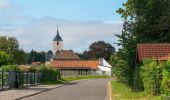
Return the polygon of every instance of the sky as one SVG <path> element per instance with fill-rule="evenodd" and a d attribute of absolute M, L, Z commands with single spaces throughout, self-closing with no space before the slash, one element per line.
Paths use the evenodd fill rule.
<path fill-rule="evenodd" d="M 77 52 L 81 52 L 88 49 L 90 44 L 96 41 L 102 40 L 113 45 L 115 48 L 119 48 L 113 43 L 117 43 L 117 39 L 114 35 L 115 33 L 120 34 L 122 30 L 122 20 L 120 15 L 116 13 L 116 10 L 121 7 L 125 0 L 0 0 L 0 35 L 5 36 L 12 36 L 16 37 L 20 44 L 20 48 L 21 48 L 28 52 L 31 50 L 44 51 L 52 50 L 52 41 L 56 34 L 57 28 L 57 24 L 60 34 L 64 41 L 64 49 L 69 50 L 73 50 Z"/>

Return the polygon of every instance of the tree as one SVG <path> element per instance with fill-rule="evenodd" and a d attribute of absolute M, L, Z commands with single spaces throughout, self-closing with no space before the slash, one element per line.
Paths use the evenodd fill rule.
<path fill-rule="evenodd" d="M 107 43 L 103 42 L 105 41 L 99 41 L 92 43 L 89 47 L 89 51 L 87 51 L 87 55 L 92 59 L 97 59 L 101 57 L 105 58 L 107 60 L 110 58 L 111 54 L 115 52 L 115 49 L 111 44 Z M 84 53 L 86 53 L 85 51 Z"/>
<path fill-rule="evenodd" d="M 17 50 L 16 50 L 14 54 L 15 62 L 20 65 L 22 64 L 26 64 L 28 59 L 28 56 L 26 52 L 25 53 L 23 49 L 19 49 Z"/>
<path fill-rule="evenodd" d="M 136 80 L 132 77 L 139 73 L 135 72 L 137 68 L 135 61 L 136 55 L 136 48 L 138 43 L 162 43 L 166 43 L 170 42 L 170 30 L 169 26 L 170 20 L 169 18 L 170 14 L 170 1 L 168 0 L 126 0 L 128 1 L 124 4 L 123 5 L 124 7 L 116 11 L 120 14 L 121 14 L 124 21 L 122 34 L 115 35 L 119 38 L 119 43 L 117 44 L 122 46 L 122 47 L 118 52 L 117 57 L 118 55 L 119 59 L 125 61 L 127 64 L 127 71 L 131 70 L 128 72 L 130 76 L 129 82 L 125 84 L 127 84 L 133 87 L 133 82 L 134 84 Z"/>
<path fill-rule="evenodd" d="M 28 54 L 28 63 L 31 64 L 32 62 L 36 62 L 41 61 L 39 62 L 45 63 L 45 57 L 46 53 L 44 51 L 40 52 L 38 52 L 33 50 L 29 53 Z"/>
<path fill-rule="evenodd" d="M 0 36 L 0 51 L 3 51 L 11 55 L 11 56 L 16 64 L 21 64 L 25 63 L 26 59 L 26 54 L 23 50 L 19 48 L 19 43 L 15 37 L 12 37 Z"/>
<path fill-rule="evenodd" d="M 77 55 L 81 58 L 79 59 L 85 60 L 89 60 L 90 58 L 90 57 L 87 53 L 89 52 L 85 50 L 83 53 L 77 53 Z"/>
<path fill-rule="evenodd" d="M 7 52 L 1 51 L 0 52 L 0 67 L 4 65 L 8 65 L 13 64 L 13 60 L 10 54 L 5 53 Z"/>

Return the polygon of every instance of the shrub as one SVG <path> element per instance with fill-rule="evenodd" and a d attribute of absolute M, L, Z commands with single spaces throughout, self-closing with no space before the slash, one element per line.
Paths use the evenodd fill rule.
<path fill-rule="evenodd" d="M 2 71 L 20 71 L 19 67 L 15 65 L 6 65 L 2 67 L 0 69 Z"/>
<path fill-rule="evenodd" d="M 117 61 L 116 65 L 114 67 L 113 72 L 116 78 L 117 79 L 119 79 L 117 80 L 123 83 L 128 84 L 129 84 L 130 79 L 129 70 L 128 66 L 126 61 L 122 60 L 118 60 L 120 61 Z"/>
<path fill-rule="evenodd" d="M 142 77 L 142 81 L 144 86 L 144 90 L 148 93 L 155 95 L 161 94 L 160 93 L 160 87 L 161 79 L 159 74 L 161 74 L 161 62 L 160 64 L 156 64 L 158 63 L 154 60 L 144 60 L 143 62 L 143 66 L 141 68 L 141 72 L 140 72 Z"/>
<path fill-rule="evenodd" d="M 43 74 L 43 80 L 44 82 L 55 81 L 60 78 L 59 70 L 52 68 L 53 67 L 42 65 L 44 66 L 41 66 L 40 70 Z"/>
<path fill-rule="evenodd" d="M 168 61 L 164 64 L 164 67 L 162 73 L 162 81 L 161 85 L 162 89 L 162 92 L 167 95 L 170 96 L 170 60 Z"/>

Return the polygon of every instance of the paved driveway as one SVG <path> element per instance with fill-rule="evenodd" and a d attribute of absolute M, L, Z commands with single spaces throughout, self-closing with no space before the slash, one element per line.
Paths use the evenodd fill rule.
<path fill-rule="evenodd" d="M 93 80 L 89 80 L 77 81 L 69 84 L 52 90 L 42 93 L 39 94 L 31 97 L 26 98 L 23 100 L 107 100 L 108 96 L 107 89 L 107 83 L 109 79 L 95 79 Z"/>

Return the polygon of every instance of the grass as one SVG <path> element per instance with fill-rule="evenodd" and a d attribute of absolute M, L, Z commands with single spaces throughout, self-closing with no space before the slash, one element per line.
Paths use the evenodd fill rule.
<path fill-rule="evenodd" d="M 104 78 L 110 78 L 110 76 L 103 75 L 99 76 L 100 75 L 96 76 L 82 76 L 72 77 L 68 77 L 62 78 L 67 81 L 81 80 L 87 79 L 91 79 Z"/>
<path fill-rule="evenodd" d="M 133 92 L 130 88 L 125 85 L 115 81 L 114 79 L 111 83 L 112 87 L 112 96 L 113 100 L 161 100 L 161 97 L 160 96 L 156 96 L 148 95 L 147 93 L 143 92 Z"/>
<path fill-rule="evenodd" d="M 67 83 L 71 81 L 79 80 L 90 79 L 104 78 L 110 78 L 110 76 L 105 76 L 101 75 L 103 76 L 85 76 L 71 77 L 65 77 L 61 79 L 53 81 L 50 81 L 44 82 L 41 84 L 48 85 L 61 84 Z"/>

